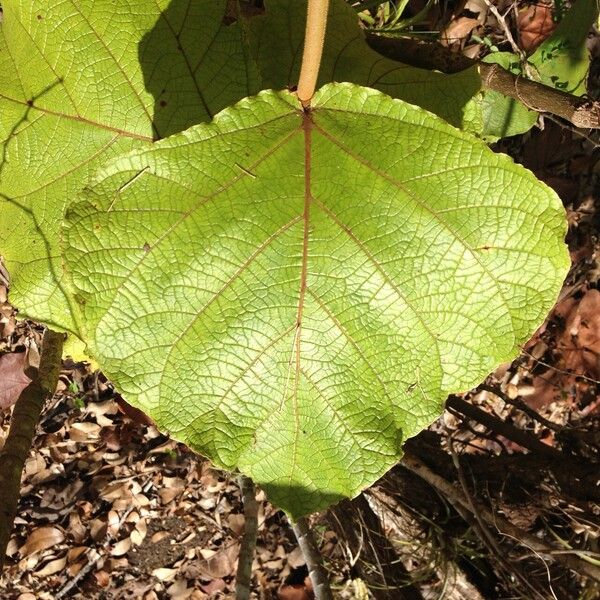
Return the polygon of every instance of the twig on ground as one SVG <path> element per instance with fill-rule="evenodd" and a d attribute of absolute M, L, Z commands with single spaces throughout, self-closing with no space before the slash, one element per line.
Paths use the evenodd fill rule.
<path fill-rule="evenodd" d="M 537 421 L 549 429 L 557 432 L 563 430 L 562 426 L 545 418 L 519 398 L 512 399 L 504 392 L 500 388 L 500 386 L 495 386 L 486 384 L 482 384 L 476 389 L 479 391 L 486 391 L 498 397 L 506 403 L 515 407 L 522 412 L 526 414 L 535 421 Z"/>
<path fill-rule="evenodd" d="M 535 437 L 509 423 L 467 402 L 456 396 L 449 396 L 446 402 L 446 406 L 467 417 L 474 420 L 510 440 L 531 451 L 550 458 L 564 458 L 563 453 L 551 446 L 545 444 Z"/>
<path fill-rule="evenodd" d="M 383 524 L 363 493 L 351 500 L 345 500 L 331 507 L 328 512 L 329 519 L 339 539 L 343 539 L 347 547 L 351 565 L 366 584 L 375 600 L 422 600 L 422 595 L 418 587 L 412 584 L 411 577 L 386 534 Z"/>
<path fill-rule="evenodd" d="M 545 600 L 545 597 L 530 583 L 517 565 L 511 565 L 506 559 L 502 550 L 499 545 L 497 540 L 485 521 L 478 512 L 478 508 L 467 484 L 459 458 L 454 448 L 454 441 L 452 437 L 452 433 L 447 432 L 448 447 L 451 454 L 453 463 L 457 472 L 458 480 L 470 507 L 469 512 L 474 516 L 476 528 L 478 530 L 481 540 L 489 550 L 496 558 L 503 569 L 509 576 L 514 576 L 524 587 L 530 591 L 537 597 Z"/>
<path fill-rule="evenodd" d="M 323 565 L 322 559 L 307 518 L 302 517 L 291 524 L 300 548 L 304 556 L 314 590 L 316 600 L 334 600 L 326 571 Z"/>
<path fill-rule="evenodd" d="M 252 566 L 256 543 L 258 527 L 258 504 L 256 500 L 256 492 L 255 487 L 251 479 L 241 474 L 238 479 L 242 495 L 245 521 L 244 522 L 244 531 L 240 548 L 236 578 L 236 600 L 247 600 L 250 598 L 252 574 Z"/>
<path fill-rule="evenodd" d="M 31 382 L 21 393 L 13 409 L 9 432 L 0 455 L 0 523 L 0 571 L 3 567 L 7 547 L 11 534 L 18 504 L 22 471 L 29 452 L 41 412 L 47 399 L 53 395 L 57 385 L 61 362 L 62 351 L 65 335 L 47 329 L 43 336 L 39 368 L 30 374 Z"/>

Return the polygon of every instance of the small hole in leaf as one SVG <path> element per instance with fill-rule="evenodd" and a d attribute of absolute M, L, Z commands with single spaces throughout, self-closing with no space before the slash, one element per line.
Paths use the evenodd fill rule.
<path fill-rule="evenodd" d="M 166 107 L 167 105 L 167 101 L 163 100 L 160 101 L 160 106 L 162 107 Z"/>

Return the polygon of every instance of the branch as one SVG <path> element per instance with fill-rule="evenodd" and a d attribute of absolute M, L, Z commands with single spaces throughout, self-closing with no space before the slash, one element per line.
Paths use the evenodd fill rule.
<path fill-rule="evenodd" d="M 467 69 L 476 65 L 480 74 L 483 88 L 496 91 L 520 101 L 528 108 L 537 112 L 546 112 L 564 119 L 576 127 L 595 129 L 600 128 L 600 102 L 595 102 L 569 94 L 526 78 L 515 76 L 498 65 L 474 61 L 462 55 L 457 54 L 439 44 L 426 42 L 410 38 L 394 38 L 373 34 L 367 34 L 367 41 L 372 48 L 385 56 L 415 67 L 447 73 L 454 73 Z"/>
<path fill-rule="evenodd" d="M 40 415 L 46 400 L 53 395 L 57 385 L 61 361 L 63 343 L 65 338 L 65 334 L 46 329 L 43 338 L 39 369 L 31 375 L 32 381 L 22 392 L 15 405 L 13 410 L 9 432 L 0 455 L 0 532 L 0 570 L 4 563 L 7 545 L 11 535 L 18 504 L 22 471 L 31 446 L 32 441 Z"/>
<path fill-rule="evenodd" d="M 255 487 L 251 479 L 241 474 L 239 478 L 239 483 L 242 494 L 245 521 L 244 524 L 244 532 L 241 544 L 238 562 L 236 578 L 236 600 L 249 600 L 251 591 L 252 569 L 253 558 L 256 545 L 258 525 L 258 504 L 256 500 L 256 496 Z"/>
<path fill-rule="evenodd" d="M 542 442 L 537 438 L 533 436 L 513 425 L 463 400 L 456 396 L 449 396 L 446 402 L 446 407 L 455 411 L 483 425 L 487 428 L 515 442 L 524 448 L 549 458 L 562 459 L 564 455 L 559 450 Z"/>
<path fill-rule="evenodd" d="M 298 97 L 304 108 L 309 108 L 311 100 L 314 94 L 320 66 L 325 36 L 329 0 L 308 0 L 308 5 L 304 47 L 300 74 L 297 92 Z"/>
<path fill-rule="evenodd" d="M 313 587 L 316 600 L 333 600 L 333 597 L 327 574 L 322 562 L 322 558 L 314 538 L 307 519 L 303 517 L 291 525 L 306 562 Z"/>

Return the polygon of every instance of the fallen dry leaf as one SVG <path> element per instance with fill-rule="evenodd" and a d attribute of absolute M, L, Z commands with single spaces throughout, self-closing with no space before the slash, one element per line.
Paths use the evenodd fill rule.
<path fill-rule="evenodd" d="M 36 529 L 30 534 L 25 543 L 19 550 L 19 554 L 21 557 L 25 557 L 52 547 L 63 542 L 65 538 L 64 533 L 59 529 L 55 527 L 41 527 Z"/>
<path fill-rule="evenodd" d="M 61 558 L 53 560 L 45 564 L 43 568 L 35 572 L 38 577 L 44 577 L 48 576 L 53 575 L 61 571 L 65 568 L 67 561 L 66 556 Z"/>
<path fill-rule="evenodd" d="M 520 33 L 520 41 L 522 49 L 528 53 L 532 52 L 546 39 L 551 35 L 556 27 L 556 23 L 553 21 L 552 8 L 550 5 L 540 4 L 533 4 L 519 11 L 517 22 L 517 26 Z"/>
<path fill-rule="evenodd" d="M 124 539 L 116 543 L 111 552 L 111 555 L 115 557 L 119 557 L 124 555 L 130 550 L 131 546 L 131 538 L 124 538 Z"/>
<path fill-rule="evenodd" d="M 175 577 L 177 575 L 178 569 L 161 567 L 153 570 L 152 575 L 161 581 L 172 581 Z"/>
<path fill-rule="evenodd" d="M 278 593 L 279 600 L 312 600 L 314 596 L 310 582 L 308 576 L 303 584 L 287 585 L 282 586 Z"/>
<path fill-rule="evenodd" d="M 24 370 L 28 365 L 26 353 L 8 353 L 0 356 L 0 408 L 6 409 L 14 404 L 23 390 L 32 380 L 24 374 Z"/>
<path fill-rule="evenodd" d="M 110 576 L 106 571 L 102 570 L 101 570 L 94 573 L 94 577 L 95 577 L 97 582 L 100 587 L 107 587 L 110 582 Z"/>
<path fill-rule="evenodd" d="M 223 590 L 226 586 L 224 579 L 214 579 L 209 583 L 205 585 L 201 585 L 201 589 L 209 595 L 209 596 L 217 593 L 218 592 Z"/>
<path fill-rule="evenodd" d="M 473 30 L 480 25 L 479 19 L 462 16 L 450 22 L 440 34 L 441 43 L 446 46 L 451 46 L 459 43 L 467 39 Z"/>
<path fill-rule="evenodd" d="M 306 559 L 305 559 L 304 555 L 299 547 L 295 547 L 287 556 L 287 564 L 293 569 L 299 568 L 306 563 Z"/>

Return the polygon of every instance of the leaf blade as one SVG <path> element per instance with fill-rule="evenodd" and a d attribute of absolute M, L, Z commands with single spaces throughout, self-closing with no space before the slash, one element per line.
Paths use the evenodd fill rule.
<path fill-rule="evenodd" d="M 304 114 L 290 93 L 265 92 L 217 115 L 215 121 L 113 161 L 98 174 L 86 201 L 71 210 L 66 258 L 80 296 L 93 352 L 128 399 L 151 415 L 158 425 L 226 469 L 239 468 L 267 489 L 271 499 L 295 517 L 357 493 L 392 466 L 401 454 L 400 442 L 423 428 L 439 414 L 445 395 L 476 385 L 497 363 L 512 358 L 552 305 L 569 262 L 564 245 L 564 214 L 556 195 L 525 170 L 420 109 L 353 84 L 335 84 L 318 91 L 310 117 Z M 104 275 L 89 282 L 101 264 Z"/>

